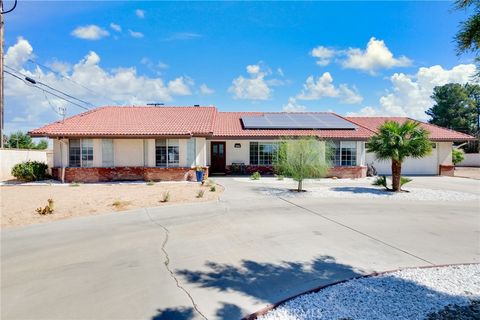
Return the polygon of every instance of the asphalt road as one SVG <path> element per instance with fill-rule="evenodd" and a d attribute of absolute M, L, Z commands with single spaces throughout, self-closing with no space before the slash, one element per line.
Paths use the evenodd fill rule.
<path fill-rule="evenodd" d="M 356 275 L 405 267 L 468 262 L 480 262 L 480 204 L 478 200 L 447 202 L 381 200 L 377 199 L 344 199 L 280 198 L 259 194 L 257 184 L 236 181 L 230 178 L 216 179 L 227 188 L 220 201 L 212 203 L 154 208 L 73 219 L 32 226 L 1 230 L 1 319 L 237 319 L 269 304 L 314 287 Z M 437 177 L 415 178 L 412 186 L 480 193 L 480 180 Z"/>

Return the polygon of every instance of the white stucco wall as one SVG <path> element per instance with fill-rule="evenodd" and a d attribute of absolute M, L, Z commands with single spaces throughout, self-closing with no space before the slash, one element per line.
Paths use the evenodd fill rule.
<path fill-rule="evenodd" d="M 240 163 L 249 164 L 249 154 L 250 140 L 226 140 L 226 165 L 230 165 L 233 163 Z M 241 148 L 234 148 L 235 144 L 240 144 Z"/>
<path fill-rule="evenodd" d="M 114 166 L 144 166 L 143 139 L 114 139 Z M 95 153 L 94 157 L 98 155 Z"/>
<path fill-rule="evenodd" d="M 207 148 L 207 142 L 206 138 L 201 137 L 197 137 L 196 140 L 196 159 L 197 165 L 202 166 L 206 166 L 207 164 L 207 154 L 209 158 L 209 148 Z"/>

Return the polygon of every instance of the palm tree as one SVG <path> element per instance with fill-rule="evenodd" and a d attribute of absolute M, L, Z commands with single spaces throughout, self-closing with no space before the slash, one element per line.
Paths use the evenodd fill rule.
<path fill-rule="evenodd" d="M 378 133 L 371 137 L 366 146 L 368 152 L 373 152 L 378 160 L 391 160 L 392 172 L 392 190 L 396 192 L 400 192 L 401 171 L 401 167 L 404 160 L 409 157 L 416 158 L 421 158 L 431 153 L 432 147 L 429 137 L 429 132 L 420 126 L 419 122 L 408 120 L 401 124 L 394 121 L 388 121 L 378 128 Z"/>

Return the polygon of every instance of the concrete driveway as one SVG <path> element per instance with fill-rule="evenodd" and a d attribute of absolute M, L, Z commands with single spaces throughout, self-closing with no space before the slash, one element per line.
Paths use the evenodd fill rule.
<path fill-rule="evenodd" d="M 399 201 L 379 199 L 282 198 L 261 195 L 256 184 L 237 181 L 231 178 L 218 178 L 217 182 L 227 187 L 220 201 L 214 203 L 153 208 L 74 219 L 14 229 L 1 230 L 1 319 L 237 319 L 269 304 L 314 287 L 361 274 L 404 267 L 469 262 L 480 262 L 480 204 L 478 200 L 442 202 L 420 201 Z M 480 194 L 480 180 L 442 177 L 417 177 L 411 185 L 423 188 L 443 189 Z"/>

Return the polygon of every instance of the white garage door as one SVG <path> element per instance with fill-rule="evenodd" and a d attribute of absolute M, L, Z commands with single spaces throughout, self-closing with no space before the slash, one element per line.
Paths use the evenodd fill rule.
<path fill-rule="evenodd" d="M 407 175 L 438 175 L 438 152 L 437 148 L 434 148 L 429 156 L 420 159 L 416 159 L 408 158 L 402 165 L 402 174 Z M 373 162 L 373 164 L 377 170 L 378 174 L 391 175 L 391 161 L 377 161 L 372 153 L 366 153 L 366 164 L 369 164 Z"/>

